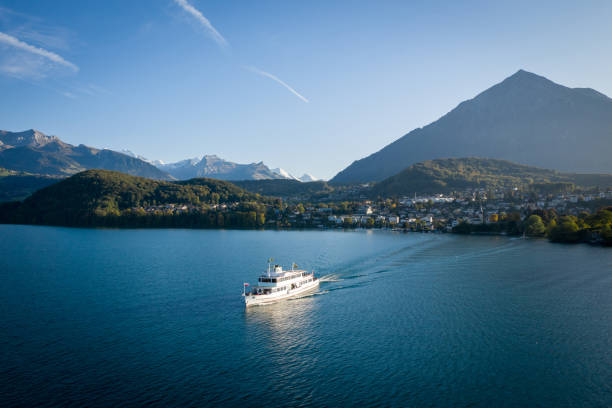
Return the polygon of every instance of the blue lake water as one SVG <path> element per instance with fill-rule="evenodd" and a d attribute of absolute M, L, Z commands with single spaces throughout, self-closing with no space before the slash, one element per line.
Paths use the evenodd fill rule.
<path fill-rule="evenodd" d="M 359 231 L 100 230 L 0 225 L 0 405 L 17 406 L 271 406 L 603 406 L 612 406 L 612 249 L 507 238 Z M 254 282 L 270 256 L 280 263 L 312 269 L 322 277 L 320 291 L 312 295 L 246 311 L 241 298 L 242 282 Z"/>

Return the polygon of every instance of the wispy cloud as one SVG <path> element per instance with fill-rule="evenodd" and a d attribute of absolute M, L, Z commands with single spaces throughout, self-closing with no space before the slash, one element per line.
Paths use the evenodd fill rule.
<path fill-rule="evenodd" d="M 187 12 L 197 19 L 206 30 L 211 37 L 220 47 L 225 48 L 229 47 L 229 44 L 225 38 L 220 34 L 206 17 L 186 0 L 173 0 L 177 4 Z M 309 103 L 309 100 L 299 93 L 291 86 L 276 76 L 268 72 L 264 71 L 252 66 L 244 66 L 243 68 L 255 73 L 273 80 L 281 85 L 305 103 Z"/>
<path fill-rule="evenodd" d="M 89 84 L 79 85 L 74 88 L 74 93 L 79 93 L 91 96 L 95 96 L 112 95 L 110 91 L 100 86 L 90 83 Z"/>
<path fill-rule="evenodd" d="M 194 7 L 186 0 L 174 0 L 179 6 L 196 18 L 207 31 L 212 38 L 220 47 L 225 48 L 229 46 L 229 44 L 225 38 L 220 34 L 206 17 L 198 10 Z"/>
<path fill-rule="evenodd" d="M 79 67 L 53 52 L 34 46 L 22 41 L 17 38 L 2 32 L 0 32 L 0 42 L 9 46 L 29 53 L 46 59 L 54 63 L 68 68 L 74 72 L 79 72 Z"/>
<path fill-rule="evenodd" d="M 247 66 L 243 68 L 260 75 L 271 79 L 280 84 L 304 102 L 309 104 L 309 100 L 299 93 L 293 88 L 285 82 L 276 76 L 268 72 L 263 71 L 255 67 L 251 66 Z"/>

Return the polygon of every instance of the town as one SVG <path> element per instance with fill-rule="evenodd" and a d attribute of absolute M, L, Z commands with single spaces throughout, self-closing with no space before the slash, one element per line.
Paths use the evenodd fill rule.
<path fill-rule="evenodd" d="M 268 220 L 267 224 L 277 224 L 281 222 L 280 226 L 314 227 L 323 228 L 388 228 L 415 231 L 431 231 L 450 232 L 455 227 L 462 223 L 473 225 L 494 224 L 511 217 L 522 221 L 532 214 L 544 211 L 553 211 L 560 215 L 578 216 L 592 213 L 599 208 L 612 205 L 612 190 L 586 194 L 535 194 L 516 190 L 502 191 L 494 191 L 479 189 L 450 194 L 436 194 L 424 196 L 402 197 L 398 199 L 366 200 L 355 202 L 321 203 L 304 207 L 301 203 L 293 207 L 293 211 L 282 221 L 278 219 Z"/>
<path fill-rule="evenodd" d="M 417 195 L 410 197 L 391 198 L 375 200 L 369 199 L 357 199 L 342 201 L 299 202 L 294 199 L 276 200 L 275 204 L 264 207 L 260 205 L 245 209 L 243 203 L 216 204 L 208 206 L 196 206 L 188 204 L 166 204 L 134 208 L 130 211 L 136 215 L 177 215 L 204 212 L 221 214 L 236 211 L 251 211 L 258 227 L 277 228 L 317 228 L 321 229 L 338 228 L 379 228 L 427 232 L 452 232 L 454 228 L 462 224 L 475 226 L 496 224 L 509 219 L 523 221 L 531 215 L 552 212 L 556 215 L 585 216 L 594 213 L 597 209 L 612 205 L 612 189 L 582 193 L 537 194 L 532 191 L 522 191 L 516 188 L 505 190 L 470 189 L 464 191 L 447 194 Z"/>

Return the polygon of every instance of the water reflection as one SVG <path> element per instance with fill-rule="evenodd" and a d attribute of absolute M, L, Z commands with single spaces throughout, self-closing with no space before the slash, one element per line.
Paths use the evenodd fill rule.
<path fill-rule="evenodd" d="M 319 358 L 317 353 L 321 339 L 317 314 L 320 310 L 319 304 L 322 297 L 316 293 L 301 297 L 288 299 L 269 305 L 250 307 L 245 311 L 246 333 L 255 340 L 258 346 L 258 353 L 252 357 L 256 365 L 261 368 L 261 372 L 266 373 L 275 380 L 260 385 L 273 395 L 280 393 L 285 396 L 290 396 L 294 400 L 299 400 L 306 404 L 313 398 L 313 386 L 307 373 L 312 372 L 318 363 Z M 266 368 L 271 368 L 269 374 Z"/>
<path fill-rule="evenodd" d="M 245 309 L 245 316 L 248 325 L 255 326 L 259 328 L 267 328 L 271 341 L 282 343 L 291 340 L 291 336 L 297 332 L 301 332 L 314 323 L 313 314 L 316 307 L 317 299 L 320 289 L 315 292 L 303 296 L 282 300 L 273 304 L 249 307 Z"/>

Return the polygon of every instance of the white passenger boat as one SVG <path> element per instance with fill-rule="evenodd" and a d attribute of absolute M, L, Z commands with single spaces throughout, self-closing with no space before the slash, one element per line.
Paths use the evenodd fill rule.
<path fill-rule="evenodd" d="M 267 304 L 308 292 L 315 289 L 319 286 L 319 279 L 314 276 L 314 272 L 308 272 L 304 270 L 294 269 L 297 265 L 293 264 L 291 270 L 285 270 L 279 265 L 271 266 L 271 259 L 268 264 L 268 271 L 258 278 L 258 284 L 252 287 L 247 283 L 244 284 L 243 298 L 244 297 L 246 306 Z M 246 290 L 250 287 L 249 291 Z"/>

